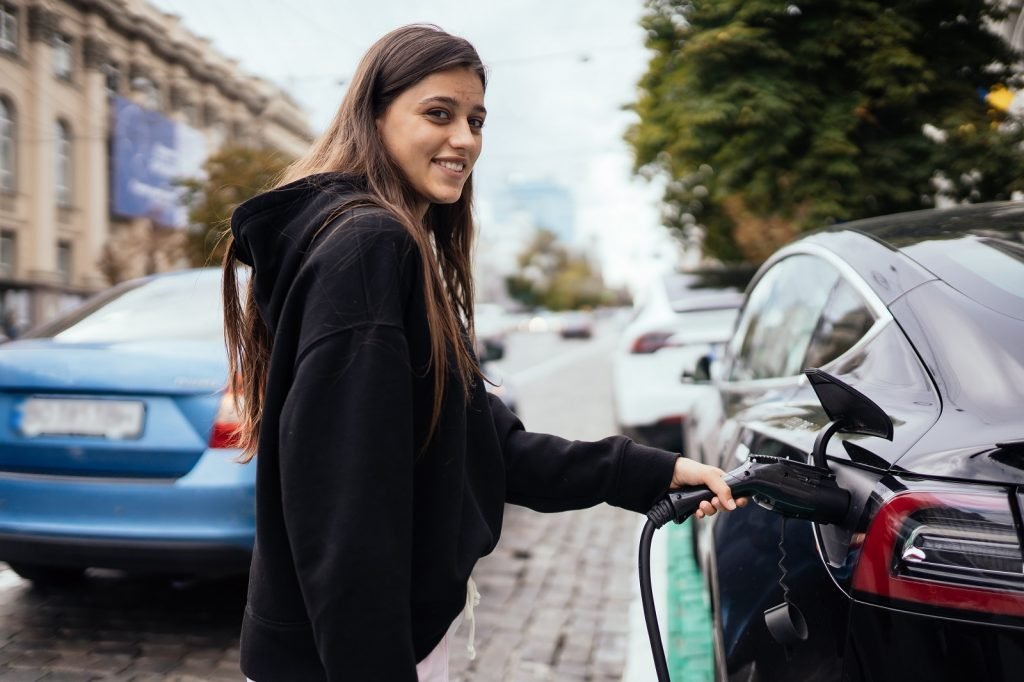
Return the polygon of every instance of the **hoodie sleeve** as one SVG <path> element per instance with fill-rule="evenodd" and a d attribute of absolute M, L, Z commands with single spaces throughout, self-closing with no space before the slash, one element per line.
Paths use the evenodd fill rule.
<path fill-rule="evenodd" d="M 416 680 L 416 662 L 412 638 L 410 604 L 414 449 L 412 385 L 408 345 L 401 322 L 404 291 L 401 254 L 402 236 L 383 234 L 365 239 L 345 236 L 316 256 L 321 261 L 303 301 L 303 323 L 293 382 L 280 415 L 280 473 L 284 519 L 302 595 L 327 679 Z"/>
<path fill-rule="evenodd" d="M 505 463 L 507 501 L 544 512 L 551 512 L 590 507 L 602 502 L 645 514 L 657 499 L 668 490 L 678 454 L 637 444 L 624 436 L 613 436 L 595 442 L 571 441 L 552 435 L 527 432 L 518 418 L 496 396 L 488 395 Z"/>

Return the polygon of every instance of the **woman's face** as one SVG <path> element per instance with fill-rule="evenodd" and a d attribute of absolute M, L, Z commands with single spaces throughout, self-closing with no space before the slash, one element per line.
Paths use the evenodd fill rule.
<path fill-rule="evenodd" d="M 378 131 L 388 152 L 422 200 L 418 208 L 422 217 L 431 203 L 450 204 L 459 200 L 464 186 L 482 149 L 482 129 L 486 112 L 483 104 L 484 92 L 479 76 L 470 68 L 456 68 L 429 75 L 400 94 L 377 121 Z"/>

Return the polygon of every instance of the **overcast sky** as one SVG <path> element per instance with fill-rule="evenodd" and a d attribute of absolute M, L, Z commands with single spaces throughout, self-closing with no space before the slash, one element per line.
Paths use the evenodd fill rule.
<path fill-rule="evenodd" d="M 179 15 L 189 30 L 210 38 L 221 53 L 239 60 L 243 69 L 282 85 L 305 108 L 317 133 L 327 125 L 362 54 L 381 35 L 402 24 L 428 21 L 472 41 L 489 70 L 484 150 L 475 172 L 480 204 L 507 179 L 549 179 L 570 189 L 576 202 L 576 230 L 585 243 L 597 243 L 607 278 L 614 283 L 629 282 L 635 286 L 672 262 L 674 250 L 665 230 L 658 225 L 657 188 L 630 175 L 631 155 L 621 136 L 635 116 L 621 108 L 635 99 L 636 82 L 645 69 L 648 57 L 638 21 L 643 12 L 643 0 L 498 0 L 472 3 L 449 0 L 383 0 L 376 2 L 341 0 L 149 0 L 162 9 Z"/>

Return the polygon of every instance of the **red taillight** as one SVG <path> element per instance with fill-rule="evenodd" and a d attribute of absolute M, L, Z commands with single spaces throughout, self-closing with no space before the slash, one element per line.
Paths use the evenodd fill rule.
<path fill-rule="evenodd" d="M 646 354 L 653 353 L 662 348 L 670 345 L 669 340 L 673 335 L 673 333 L 667 332 L 648 332 L 636 338 L 631 347 L 630 352 L 634 354 Z"/>
<path fill-rule="evenodd" d="M 235 407 L 233 394 L 227 390 L 222 396 L 221 403 L 212 428 L 209 444 L 209 448 L 238 448 L 238 437 L 237 432 L 239 425 L 239 418 Z"/>
<path fill-rule="evenodd" d="M 1013 616 L 1024 616 L 1024 558 L 1011 507 L 1005 494 L 970 494 L 943 492 L 905 492 L 894 496 L 883 505 L 872 522 L 864 541 L 851 586 L 856 591 L 885 598 L 933 606 Z"/>

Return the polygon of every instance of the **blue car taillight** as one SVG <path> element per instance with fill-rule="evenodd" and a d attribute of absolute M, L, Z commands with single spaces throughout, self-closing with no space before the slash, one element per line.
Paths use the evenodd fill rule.
<path fill-rule="evenodd" d="M 1024 616 L 1024 556 L 1008 494 L 937 491 L 911 491 L 897 494 L 883 504 L 874 518 L 864 539 L 852 586 L 855 592 L 900 602 L 1010 616 Z"/>
<path fill-rule="evenodd" d="M 239 437 L 238 432 L 240 418 L 236 408 L 234 394 L 230 391 L 225 391 L 221 398 L 221 402 L 212 427 L 209 442 L 209 448 L 237 448 Z"/>

